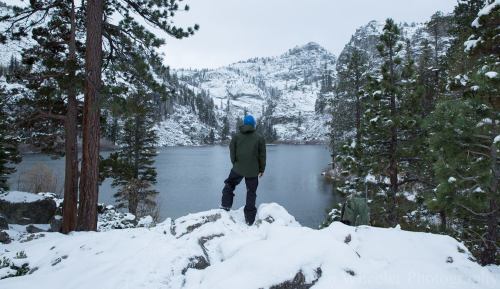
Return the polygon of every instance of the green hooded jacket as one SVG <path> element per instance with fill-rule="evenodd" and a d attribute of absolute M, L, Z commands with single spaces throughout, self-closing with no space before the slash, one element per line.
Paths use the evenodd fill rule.
<path fill-rule="evenodd" d="M 239 128 L 240 132 L 233 136 L 230 145 L 230 156 L 234 171 L 238 174 L 245 177 L 257 177 L 259 173 L 263 173 L 265 171 L 266 163 L 266 147 L 264 138 L 257 133 L 256 132 L 254 127 L 250 125 L 244 125 Z"/>

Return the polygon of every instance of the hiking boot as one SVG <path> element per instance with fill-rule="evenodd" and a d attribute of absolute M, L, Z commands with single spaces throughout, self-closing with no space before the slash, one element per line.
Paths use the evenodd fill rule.
<path fill-rule="evenodd" d="M 219 208 L 224 210 L 228 212 L 230 211 L 230 208 L 222 206 L 219 207 Z"/>

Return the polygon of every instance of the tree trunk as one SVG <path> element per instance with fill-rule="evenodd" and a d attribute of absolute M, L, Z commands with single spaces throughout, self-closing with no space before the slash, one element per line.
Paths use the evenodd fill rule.
<path fill-rule="evenodd" d="M 355 83 L 356 89 L 355 93 L 356 93 L 356 139 L 356 145 L 359 147 L 361 144 L 361 109 L 360 90 L 361 90 L 360 86 L 360 78 L 357 74 L 356 76 Z"/>
<path fill-rule="evenodd" d="M 390 97 L 390 110 L 391 118 L 393 123 L 391 127 L 390 135 L 391 135 L 389 147 L 389 169 L 388 169 L 390 181 L 390 194 L 388 197 L 389 206 L 388 207 L 388 217 L 389 225 L 393 226 L 397 225 L 397 213 L 396 196 L 398 189 L 398 173 L 397 150 L 397 133 L 396 118 L 397 116 L 396 99 L 395 91 L 392 91 Z M 393 56 L 394 55 L 392 46 L 390 48 L 389 54 L 390 60 L 390 82 L 393 89 L 396 85 L 395 80 L 394 61 Z"/>
<path fill-rule="evenodd" d="M 447 221 L 446 212 L 444 210 L 440 210 L 439 212 L 440 220 L 441 218 L 440 227 L 440 231 L 444 233 L 447 229 Z"/>
<path fill-rule="evenodd" d="M 102 35 L 103 13 L 103 0 L 88 0 L 87 5 L 87 24 L 86 47 L 86 69 L 85 96 L 83 116 L 83 132 L 82 161 L 80 185 L 80 203 L 78 221 L 78 230 L 85 231 L 97 230 L 97 210 L 98 192 L 99 158 L 100 122 L 100 98 L 102 55 Z"/>
<path fill-rule="evenodd" d="M 68 72 L 70 80 L 68 86 L 68 106 L 65 118 L 65 135 L 66 139 L 65 146 L 65 172 L 64 195 L 63 210 L 62 233 L 66 234 L 76 229 L 77 223 L 77 210 L 78 188 L 78 164 L 77 131 L 77 109 L 76 90 L 73 81 L 75 79 L 76 69 L 76 36 L 75 38 L 76 29 L 75 8 L 74 1 L 71 2 L 71 29 L 69 43 Z"/>

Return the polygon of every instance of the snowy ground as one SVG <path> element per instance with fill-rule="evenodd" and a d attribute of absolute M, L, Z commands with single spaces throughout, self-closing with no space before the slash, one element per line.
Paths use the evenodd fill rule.
<path fill-rule="evenodd" d="M 20 266 L 27 262 L 32 274 L 0 280 L 0 289 L 81 288 L 206 288 L 210 289 L 305 288 L 402 288 L 477 289 L 500 288 L 500 271 L 498 267 L 482 267 L 470 260 L 470 254 L 462 244 L 447 236 L 402 231 L 398 229 L 384 229 L 368 227 L 349 227 L 336 222 L 327 228 L 318 230 L 302 227 L 278 204 L 263 204 L 259 208 L 256 224 L 251 227 L 245 226 L 242 210 L 227 212 L 220 210 L 213 210 L 185 216 L 174 221 L 169 219 L 153 228 L 139 228 L 86 233 L 82 232 L 74 233 L 68 236 L 57 233 L 45 233 L 37 239 L 26 242 L 15 241 L 10 244 L 0 246 L 0 259 L 7 258 Z M 10 268 L 1 268 L 0 276 L 4 275 Z M 300 283 L 310 285 L 301 288 Z"/>

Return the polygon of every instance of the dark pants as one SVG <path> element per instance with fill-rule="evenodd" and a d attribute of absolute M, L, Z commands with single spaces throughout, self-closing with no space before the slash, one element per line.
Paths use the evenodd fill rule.
<path fill-rule="evenodd" d="M 245 177 L 245 182 L 247 190 L 246 200 L 246 204 L 244 210 L 245 218 L 247 223 L 252 224 L 254 222 L 257 210 L 255 206 L 256 198 L 256 192 L 258 185 L 258 177 Z M 231 171 L 228 178 L 224 181 L 225 185 L 222 192 L 222 206 L 226 208 L 232 208 L 235 187 L 240 183 L 243 177 L 232 170 Z"/>

